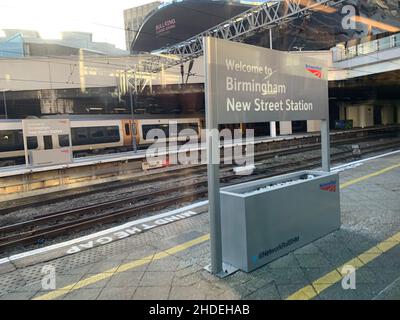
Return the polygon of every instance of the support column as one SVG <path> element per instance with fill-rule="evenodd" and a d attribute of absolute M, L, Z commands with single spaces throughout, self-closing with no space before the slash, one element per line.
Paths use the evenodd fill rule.
<path fill-rule="evenodd" d="M 383 106 L 381 111 L 382 113 L 382 124 L 385 125 L 393 124 L 394 123 L 394 119 L 395 111 L 393 107 L 394 106 L 389 105 L 387 106 Z"/>
<path fill-rule="evenodd" d="M 311 133 L 314 132 L 319 132 L 321 129 L 321 121 L 317 120 L 308 120 L 307 123 L 307 132 Z"/>
<path fill-rule="evenodd" d="M 273 139 L 274 138 L 277 136 L 276 129 L 276 122 L 270 122 L 270 135 Z"/>
<path fill-rule="evenodd" d="M 291 135 L 293 133 L 292 128 L 292 122 L 290 121 L 281 121 L 280 124 L 280 135 Z"/>
<path fill-rule="evenodd" d="M 353 120 L 353 127 L 355 128 L 360 127 L 359 106 L 347 106 L 346 109 L 346 119 L 349 120 Z"/>
<path fill-rule="evenodd" d="M 369 127 L 374 125 L 374 106 L 372 105 L 363 105 L 359 106 L 359 126 L 362 128 Z"/>

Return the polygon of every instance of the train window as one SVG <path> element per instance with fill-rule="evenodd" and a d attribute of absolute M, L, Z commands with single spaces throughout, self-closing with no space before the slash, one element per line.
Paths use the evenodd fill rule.
<path fill-rule="evenodd" d="M 151 130 L 155 129 L 156 126 L 152 125 L 143 125 L 142 128 L 143 139 L 146 139 L 148 134 Z"/>
<path fill-rule="evenodd" d="M 90 128 L 90 134 L 91 138 L 100 138 L 104 137 L 105 133 L 104 135 L 104 127 L 92 127 L 94 128 Z"/>
<path fill-rule="evenodd" d="M 119 137 L 119 131 L 118 127 L 107 127 L 106 130 L 107 132 L 107 136 L 110 137 Z"/>
<path fill-rule="evenodd" d="M 28 150 L 33 150 L 38 148 L 38 142 L 37 137 L 29 136 L 31 137 L 27 137 L 27 146 Z"/>
<path fill-rule="evenodd" d="M 142 127 L 142 131 L 144 139 L 147 139 L 147 136 L 150 131 L 154 129 L 158 129 L 163 131 L 165 135 L 166 138 L 170 137 L 169 136 L 169 125 L 167 124 L 163 124 L 161 125 L 143 125 Z"/>
<path fill-rule="evenodd" d="M 46 150 L 50 150 L 54 148 L 53 147 L 52 136 L 43 136 L 44 145 L 44 149 Z"/>
<path fill-rule="evenodd" d="M 88 132 L 87 128 L 73 128 L 72 131 L 75 132 L 75 136 L 76 135 L 78 139 L 87 139 L 88 137 Z"/>
<path fill-rule="evenodd" d="M 69 135 L 60 135 L 58 136 L 59 142 L 59 146 L 62 147 L 68 147 L 70 146 Z"/>
<path fill-rule="evenodd" d="M 199 131 L 198 133 L 199 129 L 199 125 L 196 123 L 182 123 L 178 124 L 178 133 L 185 129 L 190 129 L 194 130 L 198 135 Z"/>
<path fill-rule="evenodd" d="M 130 128 L 129 123 L 126 123 L 125 126 L 125 134 L 128 136 L 130 136 Z"/>
<path fill-rule="evenodd" d="M 24 149 L 23 142 L 23 137 L 22 130 L 3 130 L 1 131 L 0 132 L 0 152 L 13 151 L 23 150 Z"/>
<path fill-rule="evenodd" d="M 72 146 L 92 145 L 106 143 L 120 142 L 120 134 L 118 126 L 110 126 L 108 127 L 101 127 L 79 128 L 72 128 Z"/>
<path fill-rule="evenodd" d="M 88 144 L 88 129 L 86 128 L 71 128 L 72 145 L 75 146 L 85 145 Z"/>

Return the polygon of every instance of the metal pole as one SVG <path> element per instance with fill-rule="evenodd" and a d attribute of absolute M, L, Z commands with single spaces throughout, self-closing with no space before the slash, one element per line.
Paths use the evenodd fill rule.
<path fill-rule="evenodd" d="M 329 119 L 324 119 L 326 120 L 321 120 L 321 134 L 322 154 L 322 170 L 326 172 L 330 172 L 331 167 L 330 162 L 330 144 L 329 123 Z"/>
<path fill-rule="evenodd" d="M 25 166 L 28 167 L 30 166 L 29 160 L 28 149 L 27 141 L 26 130 L 27 125 L 26 122 L 30 120 L 22 120 L 22 124 L 23 140 L 24 148 L 25 162 Z"/>
<path fill-rule="evenodd" d="M 273 121 L 271 122 L 270 123 L 270 135 L 273 139 L 274 138 L 277 136 L 276 129 L 276 123 L 277 122 Z M 269 35 L 270 49 L 274 49 L 273 48 L 272 39 L 273 41 L 272 32 L 272 28 L 270 28 L 269 31 Z"/>
<path fill-rule="evenodd" d="M 211 266 L 213 275 L 218 275 L 223 272 L 222 263 L 223 265 L 222 256 L 221 218 L 220 207 L 220 194 L 219 171 L 219 164 L 214 164 L 213 161 L 216 151 L 215 149 L 219 148 L 218 143 L 218 139 L 215 139 L 215 135 L 213 134 L 208 137 L 207 147 L 208 153 L 208 195 L 209 205 L 210 225 L 211 257 Z"/>
<path fill-rule="evenodd" d="M 270 45 L 270 49 L 273 49 L 272 39 L 273 41 L 272 32 L 272 28 L 270 28 L 269 31 L 269 37 Z"/>
<path fill-rule="evenodd" d="M 134 117 L 133 100 L 132 89 L 130 84 L 129 83 L 130 99 L 130 105 L 131 111 L 132 125 L 131 129 L 132 137 L 132 142 L 133 150 L 135 153 L 137 152 L 136 137 L 134 134 L 135 130 L 134 132 Z"/>
<path fill-rule="evenodd" d="M 210 82 L 216 80 L 211 78 L 212 73 L 210 69 L 210 54 L 211 46 L 214 45 L 211 38 L 204 38 L 205 68 L 205 91 L 206 95 L 205 99 L 206 107 L 207 150 L 208 187 L 209 212 L 210 218 L 210 232 L 211 254 L 211 272 L 215 275 L 220 275 L 223 273 L 221 223 L 220 200 L 219 171 L 219 141 L 217 113 L 216 107 L 210 104 L 212 92 L 210 92 Z"/>
<path fill-rule="evenodd" d="M 4 108 L 5 119 L 8 119 L 7 104 L 6 100 L 5 89 L 3 92 Z"/>

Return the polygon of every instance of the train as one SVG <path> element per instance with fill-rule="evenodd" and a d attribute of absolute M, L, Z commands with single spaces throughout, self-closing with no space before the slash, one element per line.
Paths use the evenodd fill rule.
<path fill-rule="evenodd" d="M 204 121 L 201 117 L 184 118 L 142 119 L 116 118 L 102 117 L 96 118 L 80 117 L 68 116 L 70 117 L 60 117 L 60 119 L 70 119 L 72 147 L 73 154 L 75 158 L 101 154 L 107 154 L 131 151 L 136 148 L 142 149 L 152 144 L 155 139 L 148 139 L 147 133 L 152 129 L 157 129 L 162 130 L 165 134 L 165 139 L 159 139 L 158 142 L 168 142 L 174 140 L 178 142 L 185 141 L 190 137 L 181 137 L 169 136 L 169 124 L 172 122 L 177 124 L 177 133 L 185 129 L 192 129 L 198 138 L 201 132 Z M 0 167 L 22 164 L 25 162 L 25 158 L 22 125 L 22 120 L 0 120 Z M 69 146 L 69 138 L 61 135 L 53 137 L 49 142 L 44 139 L 38 139 L 38 137 L 27 137 L 27 146 L 28 150 L 38 150 L 55 149 Z"/>

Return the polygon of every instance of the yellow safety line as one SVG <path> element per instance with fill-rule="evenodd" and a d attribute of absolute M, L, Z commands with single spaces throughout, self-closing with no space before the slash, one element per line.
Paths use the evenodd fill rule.
<path fill-rule="evenodd" d="M 309 285 L 301 289 L 289 296 L 286 300 L 309 300 L 316 297 L 320 293 L 342 280 L 342 271 L 345 266 L 352 266 L 356 270 L 374 260 L 380 256 L 385 252 L 400 244 L 400 232 L 382 242 L 351 260 L 334 270 L 318 279 L 314 281 Z"/>
<path fill-rule="evenodd" d="M 50 300 L 55 299 L 75 290 L 80 289 L 87 286 L 109 278 L 116 274 L 130 270 L 150 263 L 155 260 L 159 260 L 202 243 L 210 239 L 210 235 L 208 234 L 177 246 L 147 257 L 128 263 L 122 265 L 111 269 L 99 274 L 90 277 L 82 280 L 78 282 L 59 289 L 53 291 L 38 297 L 34 298 L 34 300 Z"/>
<path fill-rule="evenodd" d="M 378 171 L 368 175 L 358 178 L 352 180 L 344 183 L 341 186 L 342 189 L 346 188 L 357 183 L 364 181 L 373 177 L 375 177 L 381 175 L 385 173 L 393 170 L 397 168 L 400 168 L 400 164 L 396 164 L 396 165 L 391 166 Z"/>
<path fill-rule="evenodd" d="M 347 262 L 343 265 L 325 275 L 289 296 L 286 300 L 309 300 L 315 297 L 323 291 L 342 280 L 342 275 L 341 273 L 344 266 L 348 265 L 353 266 L 356 270 L 372 261 L 382 255 L 383 253 L 400 244 L 400 232 L 361 254 L 355 258 Z M 352 185 L 383 174 L 400 167 L 400 163 L 383 169 L 362 177 L 351 180 L 341 185 L 341 189 L 344 189 Z"/>
<path fill-rule="evenodd" d="M 35 298 L 33 300 L 50 300 L 55 299 L 75 290 L 79 289 L 109 278 L 116 274 L 123 272 L 148 264 L 152 261 L 162 259 L 174 254 L 185 250 L 210 239 L 210 233 L 203 236 L 153 255 L 119 266 L 64 287 Z M 321 292 L 341 279 L 340 272 L 335 270 L 315 281 L 313 284 L 306 287 L 291 295 L 288 299 L 311 299 Z M 375 247 L 377 251 L 369 251 L 352 260 L 347 263 L 355 267 L 359 267 L 372 260 L 384 252 L 382 249 L 386 249 L 391 248 L 400 242 L 400 233 L 392 237 L 395 240 L 387 240 L 379 244 Z M 381 170 L 366 176 L 352 180 L 341 185 L 342 189 L 354 184 L 382 174 L 399 167 L 399 164 Z"/>

